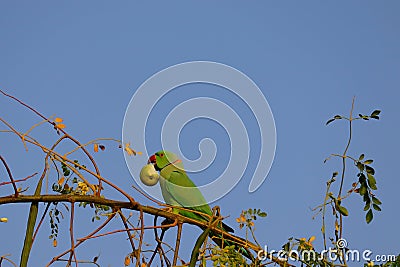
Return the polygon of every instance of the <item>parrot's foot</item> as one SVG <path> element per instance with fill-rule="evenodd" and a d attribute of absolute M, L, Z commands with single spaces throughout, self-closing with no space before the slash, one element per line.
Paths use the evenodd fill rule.
<path fill-rule="evenodd" d="M 165 207 L 167 208 L 162 208 L 162 210 L 164 210 L 168 212 L 172 212 L 175 210 L 171 207 Z"/>

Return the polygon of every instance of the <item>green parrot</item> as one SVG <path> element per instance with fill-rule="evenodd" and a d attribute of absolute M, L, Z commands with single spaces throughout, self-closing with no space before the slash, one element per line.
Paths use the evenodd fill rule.
<path fill-rule="evenodd" d="M 183 216 L 203 222 L 208 222 L 210 217 L 213 215 L 212 211 L 201 192 L 194 183 L 188 176 L 185 171 L 181 160 L 172 152 L 162 150 L 149 157 L 149 163 L 154 165 L 155 170 L 159 171 L 161 176 L 159 180 L 162 193 L 165 202 L 171 206 L 182 207 L 190 210 L 174 209 L 173 211 Z M 219 227 L 228 232 L 235 232 L 232 228 L 222 222 Z M 198 213 L 192 212 L 189 210 L 200 212 Z"/>
<path fill-rule="evenodd" d="M 149 157 L 148 164 L 142 168 L 140 176 L 142 182 L 149 186 L 153 186 L 159 181 L 164 201 L 171 206 L 186 208 L 184 209 L 173 208 L 173 212 L 198 221 L 207 223 L 213 215 L 212 211 L 201 192 L 198 188 L 185 172 L 182 161 L 172 152 L 162 150 Z M 248 250 L 224 239 L 214 231 L 210 231 L 209 236 L 218 246 L 225 247 L 235 245 L 235 249 L 250 260 L 254 260 L 254 258 Z M 223 222 L 216 226 L 221 230 L 234 233 L 234 230 Z"/>

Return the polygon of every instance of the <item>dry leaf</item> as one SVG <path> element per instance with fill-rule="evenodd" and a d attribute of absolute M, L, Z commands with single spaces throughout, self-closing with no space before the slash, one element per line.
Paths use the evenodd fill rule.
<path fill-rule="evenodd" d="M 124 262 L 124 266 L 129 266 L 130 264 L 130 257 L 128 256 L 126 256 Z"/>
<path fill-rule="evenodd" d="M 56 124 L 56 127 L 60 129 L 64 129 L 66 127 L 65 124 L 59 123 L 60 124 Z"/>
<path fill-rule="evenodd" d="M 56 124 L 57 123 L 61 123 L 63 120 L 63 119 L 58 117 L 56 118 L 55 119 Z"/>
<path fill-rule="evenodd" d="M 136 155 L 136 151 L 135 151 L 130 147 L 130 143 L 126 143 L 125 146 L 124 150 L 131 156 L 132 155 Z"/>
<path fill-rule="evenodd" d="M 57 247 L 57 240 L 55 239 L 53 239 L 53 247 Z"/>
<path fill-rule="evenodd" d="M 96 142 L 94 145 L 94 152 L 98 152 L 99 150 L 99 146 Z"/>
<path fill-rule="evenodd" d="M 65 177 L 63 176 L 58 180 L 58 184 L 61 185 L 64 183 Z"/>

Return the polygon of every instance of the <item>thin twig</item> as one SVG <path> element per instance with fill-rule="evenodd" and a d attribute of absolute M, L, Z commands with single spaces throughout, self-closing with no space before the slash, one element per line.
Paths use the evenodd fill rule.
<path fill-rule="evenodd" d="M 106 226 L 115 216 L 115 214 L 113 214 L 107 218 L 108 219 L 104 221 L 102 225 L 101 225 L 96 229 L 92 232 L 86 236 L 87 238 L 83 238 L 75 244 L 74 248 L 76 249 L 79 245 L 81 245 L 86 239 L 91 236 L 94 235 Z M 72 249 L 69 249 L 65 251 L 57 256 L 53 257 L 53 259 L 45 266 L 47 267 L 59 259 L 63 256 L 67 254 Z"/>
<path fill-rule="evenodd" d="M 114 141 L 120 144 L 121 144 L 121 140 L 120 140 L 113 138 L 96 138 L 84 144 L 82 144 L 76 147 L 72 150 L 64 154 L 64 156 L 67 156 L 75 152 L 81 148 L 97 142 L 100 141 Z"/>
<path fill-rule="evenodd" d="M 33 174 L 21 179 L 14 180 L 15 183 L 22 182 L 27 180 L 37 175 L 38 174 L 37 172 Z M 12 183 L 11 181 L 9 182 L 4 182 L 0 183 L 0 186 L 6 185 Z"/>
<path fill-rule="evenodd" d="M 326 208 L 327 202 L 329 198 L 329 192 L 331 184 L 335 181 L 333 176 L 330 181 L 327 182 L 327 187 L 324 202 L 323 206 L 322 219 L 322 230 L 324 246 L 324 249 L 327 250 L 326 239 L 326 227 L 325 220 Z"/>
<path fill-rule="evenodd" d="M 2 261 L 5 260 L 12 264 L 14 267 L 17 267 L 17 265 L 11 260 L 6 257 L 11 255 L 9 254 L 4 255 L 0 256 L 0 266 L 2 266 Z"/>
<path fill-rule="evenodd" d="M 19 103 L 32 111 L 44 120 L 48 122 L 56 129 L 61 132 L 68 137 L 68 138 L 79 146 L 81 146 L 82 150 L 87 156 L 93 165 L 95 169 L 97 175 L 100 176 L 100 172 L 98 167 L 96 163 L 90 153 L 82 146 L 81 145 L 80 142 L 71 136 L 64 130 L 60 128 L 57 128 L 55 122 L 51 121 L 35 109 L 17 98 L 4 92 L 4 91 L 0 90 L 1 93 L 6 96 L 18 102 Z M 102 188 L 101 184 L 102 180 L 99 180 L 98 191 L 98 195 L 100 195 L 101 188 Z M 22 135 L 22 140 L 24 140 L 25 135 Z"/>
<path fill-rule="evenodd" d="M 49 208 L 51 204 L 50 202 L 48 203 L 47 204 L 45 210 L 43 213 L 42 217 L 41 218 L 35 231 L 32 239 L 32 243 L 33 243 L 40 228 L 43 222 Z"/>
<path fill-rule="evenodd" d="M 337 199 L 340 200 L 345 176 L 346 166 L 346 155 L 350 145 L 352 138 L 352 129 L 353 113 L 354 107 L 355 97 L 353 97 L 352 104 L 348 121 L 349 121 L 349 136 L 348 141 L 342 156 L 342 170 L 340 186 L 338 195 Z M 341 212 L 340 214 L 340 218 L 339 235 L 339 239 L 341 239 L 343 234 L 343 216 Z M 344 261 L 345 266 L 346 264 L 346 257 L 343 257 Z"/>
<path fill-rule="evenodd" d="M 59 157 L 59 159 L 69 163 L 75 165 L 81 169 L 82 169 L 98 179 L 99 179 L 109 185 L 115 189 L 123 195 L 129 200 L 133 203 L 135 203 L 134 199 L 130 195 L 108 180 L 107 180 L 101 176 L 96 173 L 77 163 L 71 160 L 48 148 L 35 141 L 29 140 L 24 140 L 39 147 L 45 152 L 47 153 L 51 153 L 55 156 Z M 22 139 L 22 135 L 17 131 L 11 125 L 1 118 L 0 117 L 0 121 L 1 121 L 5 124 L 16 134 Z M 64 136 L 64 138 L 68 138 L 68 136 Z"/>
<path fill-rule="evenodd" d="M 154 232 L 154 236 L 157 243 L 157 245 L 153 252 L 153 253 L 148 263 L 148 266 L 151 266 L 151 264 L 154 258 L 162 244 L 162 240 L 165 232 L 165 229 L 162 229 L 161 237 L 160 238 L 158 237 L 157 226 L 157 221 L 158 215 L 155 215 L 153 220 Z"/>
<path fill-rule="evenodd" d="M 9 177 L 10 181 L 11 182 L 14 189 L 15 197 L 18 197 L 18 190 L 16 186 L 16 184 L 14 180 L 10 169 L 4 158 L 0 155 L 0 159 L 5 167 Z"/>
<path fill-rule="evenodd" d="M 346 166 L 346 162 L 345 160 L 347 155 L 346 155 L 350 145 L 352 138 L 352 123 L 353 119 L 352 114 L 353 114 L 355 98 L 353 96 L 352 104 L 348 121 L 349 121 L 349 136 L 347 144 L 344 151 L 342 155 L 342 170 L 341 181 L 338 196 L 338 198 L 340 198 L 343 186 L 344 179 L 345 175 Z"/>
<path fill-rule="evenodd" d="M 182 223 L 178 222 L 177 228 L 178 227 L 177 231 L 177 235 L 176 239 L 174 255 L 173 260 L 173 266 L 176 266 L 177 261 L 178 257 L 178 253 L 179 251 L 181 238 L 182 232 Z"/>
<path fill-rule="evenodd" d="M 140 256 L 143 242 L 144 234 L 144 228 L 145 230 L 144 220 L 143 211 L 140 207 L 139 212 L 140 212 L 140 216 L 139 218 L 141 226 L 140 227 L 140 232 L 139 243 L 138 247 L 137 252 L 139 259 L 140 259 Z M 140 260 L 136 260 L 136 267 L 138 267 L 140 263 Z"/>
<path fill-rule="evenodd" d="M 127 233 L 130 244 L 131 244 L 132 252 L 135 253 L 136 260 L 139 261 L 140 261 L 140 255 L 137 255 L 135 245 L 133 241 L 133 238 L 129 230 L 129 229 L 126 218 L 125 217 L 121 211 L 122 210 L 118 210 L 118 212 L 125 228 Z"/>
<path fill-rule="evenodd" d="M 110 235 L 118 233 L 121 233 L 129 231 L 138 231 L 142 230 L 142 227 L 133 227 L 135 228 L 121 229 L 115 230 L 107 232 L 102 234 L 94 235 L 88 238 L 84 238 L 87 239 L 93 239 Z M 176 226 L 176 222 L 172 224 L 156 226 L 147 226 L 143 227 L 143 230 L 148 230 L 157 229 L 168 228 Z M 77 239 L 80 240 L 82 239 Z"/>
<path fill-rule="evenodd" d="M 76 257 L 74 239 L 74 215 L 75 203 L 73 202 L 71 202 L 70 222 L 70 229 L 69 227 L 70 235 L 70 240 L 71 244 L 70 255 L 67 266 L 70 266 L 72 259 L 73 257 L 76 267 L 78 266 L 78 262 Z"/>
<path fill-rule="evenodd" d="M 31 204 L 28 217 L 23 248 L 21 253 L 20 266 L 22 267 L 26 267 L 28 263 L 29 258 L 31 249 L 34 241 L 33 237 L 34 233 L 34 228 L 36 223 L 38 212 L 38 206 L 39 202 L 33 201 L 32 200 Z M 48 151 L 45 157 L 45 165 L 41 176 L 37 184 L 34 194 L 36 196 L 40 196 L 42 187 L 43 180 L 46 175 L 49 168 L 48 159 L 51 150 Z M 56 141 L 53 145 L 51 149 L 55 149 L 56 146 L 63 140 L 65 136 L 63 136 Z M 10 129 L 14 131 L 13 127 Z M 19 199 L 19 197 L 15 199 Z"/>

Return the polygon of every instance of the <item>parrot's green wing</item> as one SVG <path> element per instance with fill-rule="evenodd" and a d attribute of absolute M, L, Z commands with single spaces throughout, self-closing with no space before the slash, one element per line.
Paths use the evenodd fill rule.
<path fill-rule="evenodd" d="M 183 172 L 175 170 L 170 173 L 168 180 L 166 183 L 165 188 L 174 201 L 183 207 L 206 214 L 207 215 L 203 215 L 198 213 L 191 212 L 186 210 L 179 210 L 179 213 L 183 216 L 202 221 L 208 222 L 212 213 L 211 209 L 201 192 L 189 177 Z M 226 231 L 231 232 L 235 232 L 232 228 L 222 222 L 222 228 Z"/>
<path fill-rule="evenodd" d="M 166 189 L 170 195 L 180 206 L 203 213 L 208 214 L 203 215 L 182 210 L 179 212 L 186 216 L 195 219 L 200 219 L 207 221 L 210 219 L 207 215 L 212 216 L 212 212 L 210 208 L 199 189 L 187 175 L 188 174 L 178 171 L 172 171 L 168 179 L 167 178 Z"/>

